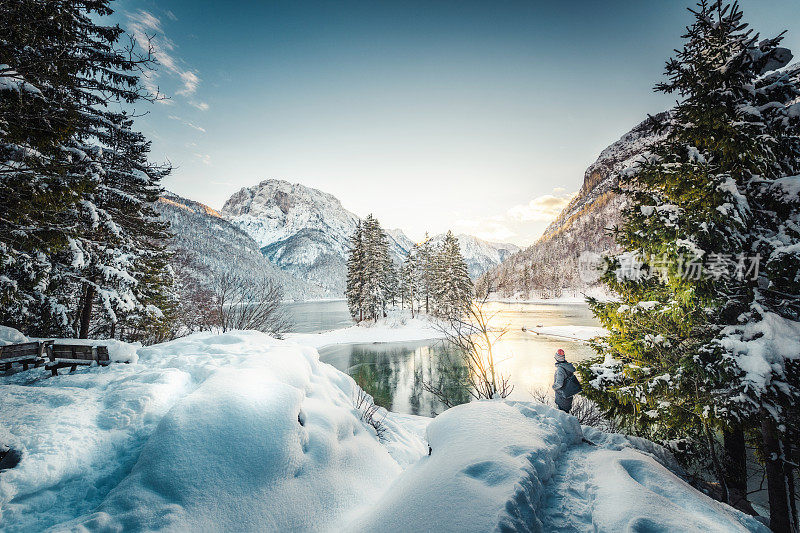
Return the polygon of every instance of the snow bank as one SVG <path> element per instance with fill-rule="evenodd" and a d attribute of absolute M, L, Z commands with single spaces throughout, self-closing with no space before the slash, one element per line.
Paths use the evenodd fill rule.
<path fill-rule="evenodd" d="M 752 518 L 740 513 L 733 512 L 729 507 L 701 494 L 652 458 L 629 448 L 618 451 L 600 449 L 586 455 L 585 469 L 590 474 L 587 483 L 594 486 L 592 497 L 593 508 L 592 525 L 598 531 L 664 531 L 703 532 L 770 531 Z"/>
<path fill-rule="evenodd" d="M 658 462 L 676 469 L 664 451 L 648 442 L 581 428 L 575 418 L 541 404 L 485 401 L 454 407 L 434 419 L 386 413 L 381 440 L 353 406 L 354 382 L 350 377 L 319 361 L 316 349 L 251 331 L 222 334 L 201 333 L 150 347 L 126 346 L 138 356 L 136 363 L 84 368 L 54 377 L 41 368 L 1 375 L 0 445 L 22 452 L 19 465 L 0 474 L 0 523 L 5 532 L 56 530 L 105 531 L 299 531 L 465 531 L 600 530 L 765 531 L 762 525 L 694 490 Z M 1 342 L 21 339 L 19 332 L 3 328 Z M 584 434 L 598 446 L 581 443 Z"/>
<path fill-rule="evenodd" d="M 432 318 L 426 317 L 410 318 L 409 313 L 393 313 L 388 316 L 375 322 L 365 321 L 350 327 L 320 333 L 306 334 L 288 334 L 286 338 L 299 344 L 310 346 L 318 349 L 329 345 L 398 342 L 406 342 L 444 338 L 442 332 L 436 328 Z"/>
<path fill-rule="evenodd" d="M 421 531 L 682 531 L 706 532 L 769 531 L 757 521 L 698 492 L 658 461 L 680 470 L 672 457 L 662 448 L 643 440 L 605 434 L 590 428 L 583 428 L 596 445 L 582 442 L 584 432 L 575 418 L 555 409 L 535 403 L 484 401 L 455 407 L 441 414 L 430 423 L 426 431 L 432 452 L 407 469 L 384 494 L 381 500 L 349 526 L 347 530 L 392 532 Z"/>
<path fill-rule="evenodd" d="M 159 345 L 138 349 L 139 363 L 82 369 L 52 378 L 40 368 L 0 377 L 3 393 L 0 415 L 0 439 L 23 453 L 19 466 L 0 475 L 0 519 L 6 532 L 40 530 L 55 525 L 95 530 L 206 530 L 210 529 L 251 530 L 330 529 L 346 515 L 375 500 L 402 468 L 352 406 L 353 379 L 318 361 L 316 350 L 273 339 L 257 332 L 239 332 L 222 335 L 203 333 Z M 415 461 L 427 450 L 416 432 L 408 432 L 390 416 L 386 437 L 405 464 Z"/>
<path fill-rule="evenodd" d="M 558 457 L 567 447 L 581 442 L 581 428 L 575 418 L 543 405 L 485 401 L 458 406 L 442 413 L 429 424 L 427 433 L 432 452 L 407 470 L 385 494 L 381 500 L 351 526 L 351 530 L 380 531 L 493 531 L 500 527 L 517 531 L 538 530 L 542 527 L 535 514 L 545 483 L 552 477 Z"/>
<path fill-rule="evenodd" d="M 608 335 L 608 331 L 604 327 L 588 326 L 563 325 L 565 326 L 552 326 L 530 327 L 526 330 L 534 334 L 565 338 L 570 340 L 587 341 L 595 337 Z"/>

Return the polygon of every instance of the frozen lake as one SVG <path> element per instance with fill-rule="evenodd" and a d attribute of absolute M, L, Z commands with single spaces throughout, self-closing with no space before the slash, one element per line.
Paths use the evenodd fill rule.
<path fill-rule="evenodd" d="M 438 382 L 443 377 L 442 366 L 447 359 L 446 351 L 451 349 L 442 341 L 433 341 L 338 345 L 320 349 L 320 359 L 353 376 L 383 406 L 397 412 L 430 416 L 442 411 L 446 408 L 431 394 L 423 389 L 423 382 Z M 532 389 L 551 386 L 554 372 L 553 354 L 559 348 L 565 349 L 569 360 L 575 362 L 595 355 L 590 347 L 582 343 L 523 332 L 521 327 L 548 326 L 599 326 L 585 304 L 545 304 L 491 303 L 490 310 L 496 314 L 492 324 L 498 327 L 508 327 L 508 332 L 496 348 L 498 367 L 502 372 L 510 374 L 514 386 L 513 399 L 528 400 Z M 344 301 L 293 303 L 289 307 L 298 332 L 315 332 L 348 326 L 352 324 Z M 467 393 L 454 384 L 443 383 L 452 389 L 454 396 L 468 399 Z"/>

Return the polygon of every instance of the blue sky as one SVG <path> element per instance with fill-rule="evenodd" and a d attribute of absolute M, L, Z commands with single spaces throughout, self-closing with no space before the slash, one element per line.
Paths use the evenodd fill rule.
<path fill-rule="evenodd" d="M 153 141 L 153 159 L 170 161 L 177 167 L 164 184 L 169 190 L 219 208 L 234 191 L 267 178 L 287 179 L 330 192 L 357 215 L 375 214 L 387 228 L 402 227 L 413 238 L 450 229 L 519 244 L 532 243 L 581 183 L 584 170 L 604 148 L 645 117 L 669 106 L 673 98 L 651 92 L 690 17 L 682 1 L 465 2 L 241 2 L 118 0 L 114 19 L 137 35 L 154 35 L 162 64 L 150 81 L 171 98 L 164 103 L 136 107 L 148 112 L 137 124 Z M 800 56 L 800 3 L 796 0 L 742 0 L 746 20 L 765 37 L 789 29 L 785 44 Z"/>

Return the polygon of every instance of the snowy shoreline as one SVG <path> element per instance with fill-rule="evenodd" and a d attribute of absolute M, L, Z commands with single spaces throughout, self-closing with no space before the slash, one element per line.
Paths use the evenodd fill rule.
<path fill-rule="evenodd" d="M 509 297 L 501 297 L 494 293 L 490 294 L 487 301 L 491 303 L 514 304 L 529 304 L 548 305 L 546 304 L 558 305 L 587 304 L 586 297 L 592 297 L 600 301 L 610 301 L 615 299 L 614 295 L 601 288 L 588 288 L 590 289 L 569 291 L 566 292 L 580 293 L 569 296 L 562 296 L 550 298 L 542 297 L 524 297 L 519 294 Z"/>
<path fill-rule="evenodd" d="M 608 335 L 608 330 L 602 327 L 593 326 L 560 325 L 562 326 L 546 326 L 528 327 L 524 330 L 533 335 L 549 336 L 581 342 L 587 342 L 593 338 L 600 337 Z"/>
<path fill-rule="evenodd" d="M 286 340 L 305 346 L 309 346 L 319 349 L 330 346 L 344 344 L 358 344 L 404 342 L 408 342 L 441 339 L 444 335 L 428 317 L 411 319 L 408 315 L 392 315 L 375 323 L 367 322 L 351 326 L 318 333 L 290 333 L 285 336 Z"/>

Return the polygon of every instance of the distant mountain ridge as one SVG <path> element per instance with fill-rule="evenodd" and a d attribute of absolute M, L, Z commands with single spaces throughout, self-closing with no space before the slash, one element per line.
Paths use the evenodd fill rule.
<path fill-rule="evenodd" d="M 331 194 L 296 183 L 272 179 L 240 189 L 225 202 L 220 214 L 249 235 L 260 247 L 262 253 L 274 264 L 296 277 L 315 284 L 334 294 L 343 294 L 345 286 L 346 260 L 351 237 L 360 218 L 344 208 L 339 200 Z M 490 267 L 497 264 L 518 249 L 515 245 L 488 242 L 466 235 L 459 235 L 459 241 L 471 275 L 477 277 Z M 390 243 L 390 251 L 396 264 L 401 264 L 414 243 L 400 229 L 386 230 Z"/>
<path fill-rule="evenodd" d="M 154 206 L 162 220 L 169 222 L 174 236 L 168 246 L 173 253 L 173 269 L 182 270 L 193 282 L 208 286 L 214 278 L 232 271 L 245 278 L 255 280 L 266 277 L 274 280 L 283 287 L 285 298 L 292 300 L 303 300 L 335 297 L 320 287 L 298 279 L 274 265 L 262 254 L 258 245 L 249 235 L 222 217 L 221 213 L 204 204 L 187 199 L 166 191 Z"/>
<path fill-rule="evenodd" d="M 619 173 L 629 166 L 655 142 L 663 136 L 653 130 L 653 122 L 649 119 L 640 123 L 601 152 L 597 160 L 587 168 L 580 191 L 546 229 L 541 238 L 534 244 L 512 255 L 503 263 L 488 270 L 481 279 L 481 284 L 502 297 L 514 297 L 523 299 L 533 296 L 555 297 L 560 295 L 564 289 L 580 290 L 591 286 L 591 282 L 582 270 L 581 259 L 582 254 L 601 254 L 616 250 L 616 243 L 607 230 L 619 223 L 625 200 L 614 191 Z M 653 117 L 657 119 L 666 119 L 666 112 Z"/>

